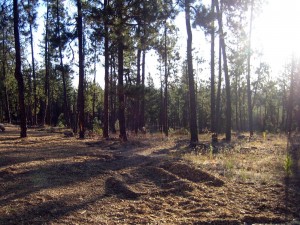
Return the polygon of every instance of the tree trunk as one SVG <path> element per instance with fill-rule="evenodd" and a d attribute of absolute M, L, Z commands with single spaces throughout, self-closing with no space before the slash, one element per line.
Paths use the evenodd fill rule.
<path fill-rule="evenodd" d="M 288 111 L 287 118 L 287 131 L 289 134 L 292 130 L 293 114 L 294 96 L 294 84 L 295 80 L 294 79 L 295 59 L 293 55 L 292 59 L 291 70 L 290 87 L 290 93 L 288 102 L 288 106 L 287 113 Z"/>
<path fill-rule="evenodd" d="M 109 32 L 108 25 L 108 6 L 109 2 L 108 0 L 104 0 L 104 26 L 104 46 L 105 66 L 105 79 L 104 98 L 104 119 L 103 136 L 104 138 L 108 138 L 109 136 L 109 42 L 108 44 L 109 40 L 108 33 Z"/>
<path fill-rule="evenodd" d="M 216 113 L 215 95 L 215 49 L 214 51 L 215 45 L 215 32 L 214 21 L 212 22 L 211 33 L 211 132 L 215 132 L 216 131 L 215 128 L 216 116 L 215 111 Z M 211 5 L 211 13 L 214 14 L 215 2 L 215 0 L 212 0 Z"/>
<path fill-rule="evenodd" d="M 194 77 L 193 73 L 193 69 L 192 48 L 192 33 L 190 21 L 190 0 L 185 0 L 185 15 L 187 34 L 187 56 L 188 70 L 189 86 L 189 90 L 190 110 L 190 130 L 191 136 L 190 143 L 191 145 L 195 145 L 198 141 L 197 122 L 196 102 L 195 93 Z"/>
<path fill-rule="evenodd" d="M 28 103 L 25 107 L 27 108 L 26 112 L 27 116 L 26 114 L 27 120 L 27 125 L 28 123 L 31 127 L 33 123 L 32 122 L 33 115 L 32 114 L 32 99 L 31 97 L 33 93 L 32 92 L 32 74 L 30 73 L 26 74 L 28 75 L 27 78 L 28 82 L 27 82 L 28 84 L 28 88 L 29 98 L 26 99 L 28 99 Z M 26 83 L 25 84 L 26 86 Z"/>
<path fill-rule="evenodd" d="M 142 51 L 140 46 L 138 43 L 137 56 L 137 78 L 136 82 L 137 92 L 135 101 L 134 116 L 134 129 L 136 134 L 138 133 L 140 118 L 139 119 L 140 113 L 140 95 L 141 77 L 141 53 Z M 140 39 L 141 39 L 140 35 L 141 31 L 140 32 L 141 27 L 141 23 L 142 22 L 138 21 L 137 33 L 137 37 Z"/>
<path fill-rule="evenodd" d="M 220 13 L 219 5 L 218 0 L 216 0 L 216 6 L 218 18 L 219 30 L 220 30 L 221 42 L 222 51 L 223 55 L 224 67 L 225 83 L 226 87 L 226 140 L 229 141 L 231 140 L 231 99 L 230 80 L 229 76 L 227 59 L 226 52 L 226 47 L 224 37 L 223 26 L 222 17 Z"/>
<path fill-rule="evenodd" d="M 6 36 L 4 36 L 8 33 L 5 31 L 3 31 L 2 49 L 3 58 L 2 63 L 3 82 L 4 93 L 5 103 L 5 118 L 9 124 L 10 122 L 11 124 L 11 117 L 9 101 L 7 89 L 6 74 L 6 55 L 5 44 Z"/>
<path fill-rule="evenodd" d="M 33 108 L 34 106 L 33 113 L 33 125 L 36 125 L 37 123 L 37 100 L 36 85 L 36 81 L 35 64 L 34 54 L 33 41 L 32 24 L 30 24 L 30 35 L 31 49 L 32 65 L 32 69 L 33 87 L 33 93 L 34 97 Z"/>
<path fill-rule="evenodd" d="M 45 35 L 45 58 L 45 73 L 44 90 L 44 94 L 41 105 L 41 125 L 44 126 L 46 122 L 47 113 L 48 109 L 47 110 L 50 96 L 49 98 L 49 72 L 48 47 L 48 29 L 49 11 L 48 0 L 47 0 L 46 5 L 47 10 L 46 15 Z"/>
<path fill-rule="evenodd" d="M 220 127 L 221 127 L 219 123 L 220 123 L 221 112 L 220 108 L 221 98 L 221 92 L 222 74 L 222 53 L 221 42 L 221 38 L 219 35 L 219 66 L 218 86 L 217 93 L 216 110 L 216 123 L 215 121 L 216 127 L 216 132 L 219 133 L 220 133 Z M 222 13 L 222 10 L 220 10 L 220 13 Z"/>
<path fill-rule="evenodd" d="M 95 45 L 94 60 L 94 74 L 93 83 L 93 87 L 92 91 L 93 89 L 92 102 L 92 118 L 94 121 L 94 119 L 96 115 L 95 109 L 96 107 L 96 84 L 97 68 L 97 46 L 96 48 L 97 44 L 97 41 L 95 41 Z"/>
<path fill-rule="evenodd" d="M 14 28 L 15 48 L 15 59 L 16 57 L 15 77 L 17 81 L 18 85 L 19 99 L 19 105 L 20 123 L 20 127 L 21 129 L 20 133 L 20 137 L 23 138 L 27 137 L 27 128 L 26 113 L 25 106 L 24 87 L 24 83 L 22 74 L 21 69 L 21 54 L 20 47 L 19 26 L 19 15 L 18 4 L 18 0 L 14 0 L 13 3 L 14 24 Z"/>
<path fill-rule="evenodd" d="M 119 111 L 118 115 L 119 117 L 120 137 L 122 141 L 127 141 L 126 127 L 125 112 L 125 101 L 124 92 L 123 79 L 124 69 L 123 65 L 124 55 L 124 46 L 122 34 L 123 24 L 123 14 L 122 12 L 123 4 L 122 0 L 117 0 L 117 16 L 120 22 L 117 29 L 117 34 L 118 40 L 117 38 L 118 52 L 118 93 L 119 107 Z"/>
<path fill-rule="evenodd" d="M 84 111 L 85 107 L 84 90 L 84 65 L 83 44 L 83 36 L 82 15 L 82 9 L 81 0 L 77 0 L 77 8 L 78 12 L 77 25 L 78 38 L 79 54 L 79 75 L 78 96 L 78 104 L 77 102 L 78 110 L 78 116 L 79 134 L 79 138 L 83 139 L 85 135 L 85 120 Z"/>
<path fill-rule="evenodd" d="M 67 92 L 66 75 L 63 60 L 62 50 L 62 46 L 60 32 L 60 22 L 59 9 L 59 5 L 58 0 L 56 0 L 57 18 L 57 26 L 58 38 L 59 46 L 58 44 L 59 49 L 60 67 L 61 77 L 62 75 L 63 88 L 64 112 L 64 117 L 66 124 L 67 127 L 71 126 L 70 125 L 70 119 L 69 106 Z M 79 17 L 78 18 L 79 20 Z M 82 28 L 82 25 L 81 26 Z"/>
<path fill-rule="evenodd" d="M 140 114 L 139 119 L 140 117 L 140 125 L 139 123 L 140 128 L 144 127 L 145 125 L 145 62 L 146 54 L 146 50 L 145 47 L 142 53 L 142 79 L 141 96 L 141 101 Z"/>
<path fill-rule="evenodd" d="M 249 127 L 250 137 L 253 136 L 253 115 L 252 104 L 251 84 L 250 80 L 251 70 L 251 44 L 252 28 L 253 14 L 254 0 L 252 0 L 251 2 L 251 6 L 250 25 L 249 38 L 248 49 L 247 68 L 247 91 L 248 109 L 249 123 Z"/>
<path fill-rule="evenodd" d="M 166 20 L 165 22 L 164 39 L 164 67 L 165 71 L 164 78 L 165 79 L 164 83 L 164 101 L 163 105 L 164 105 L 163 109 L 164 111 L 163 116 L 164 114 L 163 125 L 163 130 L 164 134 L 168 137 L 168 128 L 169 130 L 168 123 L 168 69 L 167 60 L 168 56 L 167 49 L 167 33 Z"/>

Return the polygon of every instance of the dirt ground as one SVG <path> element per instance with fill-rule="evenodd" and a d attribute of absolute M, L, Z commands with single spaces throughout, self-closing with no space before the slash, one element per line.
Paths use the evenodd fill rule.
<path fill-rule="evenodd" d="M 293 163 L 290 167 L 286 155 L 286 137 L 278 135 L 258 136 L 248 142 L 247 137 L 236 135 L 232 143 L 220 143 L 214 146 L 209 144 L 209 135 L 200 136 L 201 144 L 193 149 L 188 148 L 188 136 L 172 134 L 168 139 L 158 134 L 129 135 L 128 143 L 121 143 L 116 137 L 105 140 L 91 134 L 84 140 L 80 140 L 75 137 L 69 137 L 61 129 L 28 129 L 28 138 L 20 139 L 18 127 L 7 124 L 5 132 L 0 132 L 0 224 L 252 224 L 256 223 L 263 224 L 300 224 L 299 159 L 300 139 L 294 138 L 289 147 Z"/>

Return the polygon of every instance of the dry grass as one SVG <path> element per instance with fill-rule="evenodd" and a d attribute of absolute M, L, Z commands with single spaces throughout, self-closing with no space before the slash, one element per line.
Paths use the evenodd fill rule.
<path fill-rule="evenodd" d="M 10 126 L 5 133 L 0 133 L 0 224 L 226 224 L 281 223 L 295 219 L 300 220 L 299 198 L 297 189 L 289 191 L 289 201 L 286 201 L 286 188 L 281 179 L 284 174 L 285 138 L 277 136 L 267 136 L 266 140 L 258 136 L 251 141 L 236 139 L 231 143 L 220 142 L 217 146 L 210 147 L 210 134 L 200 136 L 201 144 L 191 151 L 187 135 L 173 133 L 167 138 L 160 134 L 149 134 L 137 135 L 130 133 L 128 143 L 121 142 L 116 136 L 105 140 L 95 135 L 82 140 L 64 135 L 65 130 L 47 129 L 30 129 L 28 138 L 20 139 L 18 127 Z"/>
<path fill-rule="evenodd" d="M 184 159 L 192 162 L 200 167 L 220 176 L 223 176 L 232 181 L 236 181 L 245 183 L 249 183 L 274 184 L 280 182 L 285 173 L 284 166 L 286 154 L 286 146 L 287 138 L 282 135 L 268 135 L 266 140 L 262 135 L 256 135 L 250 141 L 246 138 L 239 140 L 235 137 L 230 145 L 224 143 L 220 143 L 214 146 L 210 145 L 209 146 L 206 151 L 199 152 L 194 151 L 181 155 Z M 207 135 L 204 135 L 201 140 L 208 140 Z"/>

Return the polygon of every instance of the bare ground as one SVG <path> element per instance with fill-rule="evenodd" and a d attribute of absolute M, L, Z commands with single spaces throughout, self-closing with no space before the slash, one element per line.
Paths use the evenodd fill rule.
<path fill-rule="evenodd" d="M 300 217 L 299 166 L 299 151 L 300 141 L 295 137 L 289 147 L 293 158 L 292 173 L 287 180 L 284 167 L 286 151 L 286 140 L 284 136 L 271 136 L 266 139 L 258 136 L 251 141 L 237 139 L 230 144 L 224 142 L 212 147 L 208 143 L 208 137 L 201 136 L 202 144 L 192 150 L 188 148 L 188 137 L 172 135 L 168 140 L 159 135 L 148 134 L 139 136 L 132 135 L 129 142 L 123 144 L 116 138 L 105 140 L 92 136 L 84 140 L 80 140 L 74 137 L 66 137 L 61 130 L 49 129 L 32 129 L 28 131 L 29 137 L 25 139 L 18 138 L 20 132 L 16 126 L 8 125 L 5 132 L 0 133 L 0 224 L 241 224 L 266 223 L 281 224 L 286 222 L 298 224 Z"/>

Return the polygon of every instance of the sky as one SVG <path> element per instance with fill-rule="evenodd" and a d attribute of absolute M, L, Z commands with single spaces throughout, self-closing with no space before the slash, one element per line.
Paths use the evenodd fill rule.
<path fill-rule="evenodd" d="M 262 12 L 254 18 L 253 22 L 252 45 L 253 49 L 257 49 L 264 53 L 260 60 L 268 63 L 271 66 L 272 76 L 279 76 L 285 64 L 287 64 L 291 59 L 292 54 L 300 58 L 300 0 L 284 0 L 284 4 L 282 0 L 268 0 L 261 10 Z M 196 57 L 196 52 L 199 57 L 207 58 L 207 62 L 201 65 L 203 72 L 199 75 L 209 77 L 210 39 L 209 37 L 205 37 L 203 31 L 197 29 L 193 29 L 193 36 L 194 58 Z M 159 86 L 159 71 L 157 71 L 157 57 L 153 51 L 147 52 L 146 61 L 146 75 L 151 74 L 156 85 Z M 180 13 L 174 23 L 179 27 L 179 44 L 181 56 L 184 59 L 186 50 L 186 31 L 184 13 Z M 97 67 L 97 81 L 103 88 L 104 84 L 104 73 L 103 66 L 104 60 L 102 59 Z M 78 76 L 75 76 L 74 85 L 76 87 L 78 83 Z M 196 69 L 198 65 L 194 65 L 194 69 Z M 43 32 L 41 27 L 39 33 Z M 250 30 L 247 26 L 246 31 Z M 76 71 L 79 68 L 75 68 Z"/>
<path fill-rule="evenodd" d="M 253 47 L 263 50 L 263 59 L 270 64 L 274 75 L 279 75 L 282 69 L 291 59 L 292 54 L 299 58 L 300 54 L 300 0 L 269 0 L 269 3 L 264 6 L 263 11 L 258 17 L 254 19 L 253 24 L 254 29 L 253 36 Z"/>
<path fill-rule="evenodd" d="M 282 0 L 268 0 L 268 2 L 264 4 L 260 14 L 255 16 L 253 20 L 252 45 L 253 50 L 259 50 L 262 54 L 261 58 L 258 59 L 253 57 L 251 62 L 260 61 L 265 62 L 269 64 L 271 68 L 271 76 L 275 78 L 280 77 L 285 65 L 289 63 L 293 54 L 300 59 L 300 0 L 284 0 L 284 4 Z M 193 37 L 194 59 L 197 55 L 207 60 L 202 66 L 203 71 L 195 74 L 202 78 L 206 76 L 207 80 L 210 76 L 209 62 L 210 58 L 210 37 L 205 37 L 203 31 L 196 29 L 198 30 L 193 29 Z M 181 40 L 178 44 L 181 49 L 181 57 L 185 57 L 186 45 L 186 30 L 184 18 L 184 14 L 182 12 L 175 21 L 175 23 L 179 28 L 179 35 Z M 157 86 L 159 85 L 159 77 L 158 72 L 154 72 L 156 56 L 150 56 L 148 59 L 148 65 L 146 66 L 146 70 L 151 73 Z M 245 27 L 247 33 L 250 27 Z M 194 64 L 194 70 L 198 67 Z M 255 68 L 251 69 L 254 73 Z"/>

